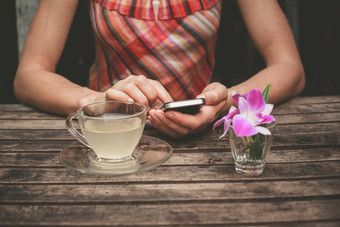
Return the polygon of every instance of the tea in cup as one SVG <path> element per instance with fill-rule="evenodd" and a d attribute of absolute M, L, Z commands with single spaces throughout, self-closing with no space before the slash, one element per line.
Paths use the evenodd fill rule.
<path fill-rule="evenodd" d="M 104 102 L 92 103 L 81 108 L 76 112 L 69 115 L 66 120 L 66 126 L 68 131 L 83 144 L 91 148 L 96 154 L 99 161 L 119 162 L 128 159 L 132 154 L 135 148 L 139 142 L 143 133 L 146 119 L 146 106 L 137 102 L 119 101 L 106 101 Z M 77 119 L 78 120 L 82 134 L 72 125 L 72 120 Z"/>

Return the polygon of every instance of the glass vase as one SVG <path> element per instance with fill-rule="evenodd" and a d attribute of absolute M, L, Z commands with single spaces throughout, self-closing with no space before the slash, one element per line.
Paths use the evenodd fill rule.
<path fill-rule="evenodd" d="M 228 131 L 231 150 L 232 155 L 234 160 L 235 168 L 236 172 L 244 175 L 251 176 L 255 176 L 260 175 L 264 171 L 265 163 L 266 158 L 270 150 L 272 142 L 273 136 L 274 131 L 276 126 L 276 122 L 274 122 L 265 126 L 271 131 L 271 135 L 263 135 L 259 133 L 253 136 L 237 137 L 232 127 Z"/>

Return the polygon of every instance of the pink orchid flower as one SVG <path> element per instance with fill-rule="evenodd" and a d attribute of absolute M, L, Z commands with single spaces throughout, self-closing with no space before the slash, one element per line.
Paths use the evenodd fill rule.
<path fill-rule="evenodd" d="M 225 136 L 232 122 L 234 131 L 237 136 L 252 136 L 258 133 L 265 135 L 271 135 L 270 131 L 266 128 L 259 125 L 268 124 L 276 120 L 270 113 L 271 113 L 273 109 L 273 104 L 266 104 L 264 99 L 261 93 L 258 89 L 252 89 L 248 95 L 241 95 L 237 94 L 233 95 L 233 98 L 238 107 L 239 108 L 231 107 L 228 114 L 224 117 L 219 120 L 214 124 L 213 129 L 214 129 L 221 124 L 224 123 L 224 133 L 219 138 Z"/>

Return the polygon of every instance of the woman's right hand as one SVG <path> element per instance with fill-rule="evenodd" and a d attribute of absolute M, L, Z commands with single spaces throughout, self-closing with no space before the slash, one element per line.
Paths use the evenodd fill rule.
<path fill-rule="evenodd" d="M 97 92 L 93 94 L 87 95 L 82 98 L 80 102 L 82 107 L 83 106 L 93 102 L 106 101 L 114 100 L 127 101 L 135 101 L 143 104 L 148 107 L 153 107 L 159 100 L 163 103 L 169 102 L 174 100 L 167 91 L 161 84 L 161 83 L 155 80 L 149 79 L 142 75 L 136 76 L 132 75 L 119 81 L 114 85 L 110 88 L 104 92 Z"/>
<path fill-rule="evenodd" d="M 154 107 L 158 100 L 164 103 L 174 101 L 170 95 L 160 82 L 155 80 L 149 79 L 142 75 L 136 76 L 132 75 L 119 81 L 109 89 L 105 93 L 105 100 L 124 100 L 135 101 L 143 104 L 148 107 Z"/>

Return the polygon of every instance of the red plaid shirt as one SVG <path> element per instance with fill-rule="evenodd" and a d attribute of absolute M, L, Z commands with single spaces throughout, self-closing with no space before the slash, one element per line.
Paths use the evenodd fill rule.
<path fill-rule="evenodd" d="M 221 1 L 215 0 L 159 0 L 158 18 L 155 18 L 155 7 L 152 0 L 90 0 L 90 13 L 95 34 L 96 44 L 96 59 L 90 70 L 89 86 L 93 89 L 102 91 L 108 89 L 119 80 L 123 79 L 130 75 L 144 75 L 149 78 L 160 81 L 176 101 L 196 97 L 210 81 L 214 62 L 214 56 L 221 9 Z"/>

